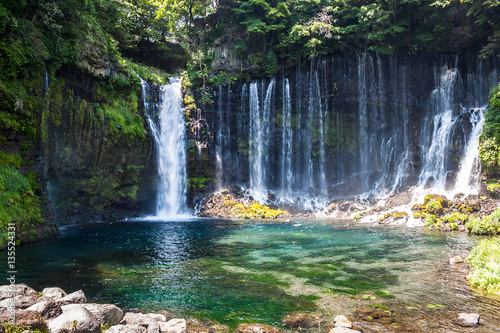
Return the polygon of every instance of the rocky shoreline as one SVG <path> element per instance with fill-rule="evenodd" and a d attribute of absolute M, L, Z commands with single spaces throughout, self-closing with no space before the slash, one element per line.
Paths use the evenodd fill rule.
<path fill-rule="evenodd" d="M 486 193 L 466 196 L 460 193 L 450 199 L 440 194 L 415 195 L 417 188 L 411 188 L 401 194 L 394 194 L 373 204 L 357 200 L 332 202 L 324 209 L 313 211 L 297 211 L 296 207 L 283 207 L 273 203 L 273 198 L 271 194 L 268 203 L 256 202 L 249 192 L 238 186 L 234 185 L 228 188 L 211 194 L 198 209 L 198 216 L 203 217 L 242 219 L 276 219 L 283 222 L 288 222 L 294 218 L 325 218 L 339 220 L 353 221 L 362 223 L 391 224 L 410 226 L 424 226 L 443 231 L 459 230 L 467 232 L 466 223 L 469 217 L 479 218 L 492 213 L 500 206 L 500 200 L 493 198 Z M 421 197 L 419 202 L 415 202 L 414 196 Z"/>
<path fill-rule="evenodd" d="M 0 286 L 0 333 L 17 332 L 29 333 L 38 332 L 61 333 L 217 333 L 231 333 L 230 327 L 211 320 L 178 318 L 168 311 L 159 311 L 155 313 L 140 313 L 136 311 L 126 311 L 113 304 L 107 304 L 87 303 L 87 299 L 82 289 L 69 294 L 57 287 L 46 288 L 39 292 L 23 284 Z M 393 317 L 394 313 L 382 308 L 361 308 L 356 310 L 354 318 L 348 318 L 342 315 L 338 315 L 329 320 L 307 313 L 293 313 L 285 317 L 282 322 L 283 328 L 262 324 L 240 324 L 233 333 L 278 333 L 293 332 L 310 333 L 314 332 L 329 333 L 360 333 L 379 332 L 379 330 L 367 327 L 366 322 L 374 324 L 381 329 L 386 325 L 390 325 L 390 332 L 420 332 L 396 322 Z M 471 313 L 458 313 L 452 324 L 461 327 L 475 327 L 479 325 L 480 315 Z"/>

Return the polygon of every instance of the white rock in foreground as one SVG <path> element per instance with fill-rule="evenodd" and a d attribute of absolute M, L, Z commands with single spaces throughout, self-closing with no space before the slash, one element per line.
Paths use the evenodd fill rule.
<path fill-rule="evenodd" d="M 136 313 L 126 312 L 120 324 L 126 324 L 124 325 L 133 324 L 137 324 L 146 327 L 148 333 L 160 333 L 160 329 L 159 322 L 158 322 L 146 314 Z"/>
<path fill-rule="evenodd" d="M 120 325 L 115 325 L 106 330 L 106 333 L 147 333 L 147 329 L 140 325 L 136 324 L 125 325 L 119 324 Z"/>
<path fill-rule="evenodd" d="M 80 304 L 88 302 L 83 291 L 82 290 L 78 290 L 78 291 L 71 293 L 66 296 L 56 300 L 61 305 L 76 304 Z"/>
<path fill-rule="evenodd" d="M 100 324 L 96 317 L 82 305 L 74 304 L 63 308 L 63 313 L 49 323 L 49 329 L 50 333 L 99 333 L 100 329 Z"/>
<path fill-rule="evenodd" d="M 187 333 L 187 325 L 186 320 L 182 319 L 172 319 L 167 322 L 159 322 L 160 329 L 161 333 Z"/>
<path fill-rule="evenodd" d="M 110 304 L 83 303 L 82 306 L 83 306 L 93 314 L 94 314 L 100 323 L 104 325 L 110 325 L 110 326 L 118 324 L 122 320 L 124 315 L 122 310 L 118 307 L 116 305 Z"/>
<path fill-rule="evenodd" d="M 328 333 L 362 333 L 359 331 L 344 327 L 335 327 L 334 329 L 330 330 L 330 332 Z"/>
<path fill-rule="evenodd" d="M 68 295 L 67 294 L 65 291 L 58 287 L 46 287 L 48 288 L 44 288 L 42 292 L 43 296 L 44 297 L 54 299 L 59 299 L 64 297 Z"/>
<path fill-rule="evenodd" d="M 463 327 L 473 327 L 479 325 L 480 316 L 481 315 L 472 313 L 473 314 L 462 313 L 461 312 L 455 320 L 455 322 L 459 325 Z"/>
<path fill-rule="evenodd" d="M 339 315 L 334 318 L 334 327 L 341 327 L 348 328 L 352 328 L 352 323 L 350 322 L 348 318 L 342 315 Z"/>

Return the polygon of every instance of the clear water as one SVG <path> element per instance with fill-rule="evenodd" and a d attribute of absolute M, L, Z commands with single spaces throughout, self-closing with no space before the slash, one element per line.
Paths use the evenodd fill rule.
<path fill-rule="evenodd" d="M 27 284 L 39 290 L 44 287 L 59 286 L 69 292 L 83 288 L 89 300 L 100 302 L 112 302 L 124 308 L 136 308 L 144 311 L 169 310 L 178 315 L 208 318 L 233 326 L 243 322 L 256 322 L 278 325 L 283 317 L 291 312 L 302 311 L 318 313 L 327 317 L 339 314 L 351 315 L 357 308 L 373 304 L 384 304 L 395 309 L 413 308 L 408 320 L 419 317 L 446 318 L 455 316 L 457 312 L 477 311 L 490 327 L 497 327 L 500 308 L 493 305 L 499 298 L 482 296 L 469 290 L 462 272 L 448 265 L 447 261 L 450 256 L 466 254 L 477 240 L 461 233 L 438 233 L 422 230 L 364 226 L 345 227 L 332 222 L 304 221 L 297 223 L 250 223 L 205 219 L 192 219 L 183 221 L 130 221 L 67 227 L 61 237 L 17 248 L 18 282 Z M 428 304 L 444 305 L 436 309 L 429 309 Z M 5 262 L 6 252 L 0 252 L 1 261 Z M 396 298 L 383 298 L 390 293 Z"/>

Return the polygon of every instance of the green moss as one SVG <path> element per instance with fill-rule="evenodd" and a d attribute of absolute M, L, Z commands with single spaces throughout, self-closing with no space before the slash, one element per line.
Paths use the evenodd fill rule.
<path fill-rule="evenodd" d="M 443 221 L 446 223 L 454 223 L 460 225 L 464 224 L 469 220 L 469 216 L 458 212 L 454 212 L 452 213 L 447 215 L 443 217 Z"/>
<path fill-rule="evenodd" d="M 467 261 L 472 268 L 472 272 L 467 277 L 469 284 L 473 287 L 485 290 L 489 293 L 496 294 L 500 292 L 500 238 L 492 238 L 481 241 L 481 243 L 473 248 L 471 254 L 467 257 Z"/>
<path fill-rule="evenodd" d="M 443 208 L 442 205 L 441 201 L 437 200 L 432 200 L 427 203 L 426 208 L 428 213 L 437 215 L 441 213 Z"/>

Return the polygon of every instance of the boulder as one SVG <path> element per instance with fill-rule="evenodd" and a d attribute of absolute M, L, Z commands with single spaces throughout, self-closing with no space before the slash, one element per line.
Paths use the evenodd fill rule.
<path fill-rule="evenodd" d="M 108 304 L 84 303 L 86 304 L 82 304 L 86 309 L 96 316 L 100 324 L 106 325 L 110 325 L 110 326 L 118 324 L 122 320 L 124 315 L 122 310 L 114 304 Z"/>
<path fill-rule="evenodd" d="M 62 305 L 75 304 L 79 304 L 86 303 L 87 301 L 86 297 L 83 291 L 81 290 L 77 290 L 79 291 L 74 292 L 63 297 L 59 299 L 57 299 L 57 301 L 62 307 Z"/>
<path fill-rule="evenodd" d="M 331 332 L 328 333 L 362 333 L 359 331 L 344 327 L 336 327 L 329 331 Z"/>
<path fill-rule="evenodd" d="M 348 318 L 342 315 L 339 315 L 334 318 L 334 327 L 341 327 L 348 328 L 352 328 L 352 323 L 350 322 Z"/>
<path fill-rule="evenodd" d="M 469 200 L 467 204 L 473 211 L 477 211 L 476 212 L 481 210 L 481 203 L 479 199 L 472 199 L 474 200 Z"/>
<path fill-rule="evenodd" d="M 229 332 L 229 326 L 220 324 L 215 324 L 209 327 L 209 333 L 225 333 Z"/>
<path fill-rule="evenodd" d="M 142 326 L 146 328 L 148 333 L 160 333 L 160 329 L 159 322 L 153 319 L 149 316 L 145 314 L 138 313 L 126 312 L 120 324 L 126 324 L 124 325 L 133 324 L 137 324 Z"/>
<path fill-rule="evenodd" d="M 63 298 L 63 297 L 67 296 L 67 293 L 65 291 L 58 287 L 47 287 L 49 288 L 44 288 L 42 292 L 44 298 L 57 299 Z"/>
<path fill-rule="evenodd" d="M 39 302 L 33 305 L 26 309 L 29 310 L 34 311 L 40 314 L 44 319 L 44 320 L 48 320 L 57 317 L 62 314 L 62 310 L 60 305 L 53 300 L 51 298 L 50 300 Z"/>
<path fill-rule="evenodd" d="M 140 325 L 136 324 L 126 325 L 119 324 L 111 327 L 107 330 L 106 329 L 106 333 L 147 333 L 147 329 Z"/>
<path fill-rule="evenodd" d="M 63 309 L 63 313 L 49 323 L 49 329 L 50 333 L 99 333 L 100 329 L 100 324 L 96 317 L 82 305 L 78 304 L 74 304 L 61 308 Z"/>
<path fill-rule="evenodd" d="M 280 329 L 272 326 L 261 324 L 240 324 L 235 332 L 236 333 L 281 333 L 284 332 Z"/>
<path fill-rule="evenodd" d="M 158 322 L 167 322 L 166 316 L 160 313 L 148 313 L 150 314 L 145 314 L 154 320 Z"/>
<path fill-rule="evenodd" d="M 165 310 L 161 310 L 155 313 L 158 314 L 162 314 L 165 318 L 166 321 L 168 321 L 175 318 L 175 315 Z"/>
<path fill-rule="evenodd" d="M 1 285 L 0 288 L 0 300 L 6 299 L 8 298 L 12 298 L 16 296 L 27 296 L 34 297 L 38 298 L 38 293 L 33 289 L 23 284 L 19 284 L 15 285 Z"/>
<path fill-rule="evenodd" d="M 320 318 L 314 315 L 305 313 L 293 313 L 286 316 L 283 320 L 283 326 L 293 328 L 303 328 L 316 327 L 320 326 L 321 321 Z"/>
<path fill-rule="evenodd" d="M 39 313 L 29 310 L 17 309 L 15 313 L 15 322 L 18 327 L 25 327 L 30 326 L 30 328 L 34 330 L 38 330 L 42 331 L 47 329 L 47 325 Z M 4 310 L 0 314 L 0 322 L 9 322 L 11 318 L 9 312 Z"/>
<path fill-rule="evenodd" d="M 450 257 L 449 262 L 451 265 L 456 264 L 462 263 L 464 262 L 463 258 L 459 256 L 456 256 L 451 258 Z"/>
<path fill-rule="evenodd" d="M 481 315 L 472 313 L 473 314 L 461 313 L 460 313 L 455 320 L 456 324 L 463 327 L 474 327 L 478 325 L 479 325 L 480 316 Z"/>
<path fill-rule="evenodd" d="M 187 325 L 186 320 L 182 319 L 172 319 L 167 322 L 158 322 L 160 329 L 161 333 L 187 333 Z"/>
<path fill-rule="evenodd" d="M 349 211 L 349 209 L 351 205 L 351 203 L 349 202 L 343 202 L 338 205 L 338 210 L 341 211 L 345 212 Z"/>
<path fill-rule="evenodd" d="M 25 309 L 36 303 L 39 297 L 37 292 L 33 289 L 21 284 L 15 285 L 4 285 L 0 286 L 0 308 L 7 308 L 12 302 L 14 300 L 17 309 Z"/>

